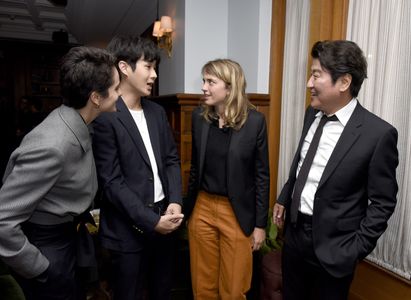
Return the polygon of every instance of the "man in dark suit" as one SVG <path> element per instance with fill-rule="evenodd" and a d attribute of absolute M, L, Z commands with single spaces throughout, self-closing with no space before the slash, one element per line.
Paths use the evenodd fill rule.
<path fill-rule="evenodd" d="M 310 77 L 307 86 L 311 93 L 311 105 L 306 111 L 301 139 L 290 170 L 289 178 L 282 190 L 273 211 L 274 222 L 278 225 L 282 225 L 285 210 L 285 243 L 283 251 L 283 279 L 285 299 L 346 299 L 357 263 L 373 250 L 378 239 L 387 227 L 387 222 L 395 208 L 397 191 L 396 168 L 398 164 L 397 139 L 396 129 L 361 106 L 356 98 L 366 74 L 367 64 L 361 49 L 354 43 L 349 41 L 321 41 L 313 46 L 311 54 L 313 58 Z"/>
<path fill-rule="evenodd" d="M 155 70 L 156 64 L 159 60 L 159 50 L 149 39 L 114 37 L 107 49 L 115 55 L 121 76 L 120 88 L 122 92 L 117 103 L 117 112 L 103 115 L 94 121 L 93 145 L 100 187 L 103 195 L 101 204 L 100 231 L 102 246 L 109 250 L 111 265 L 111 282 L 115 300 L 143 299 L 143 281 L 147 279 L 149 299 L 170 299 L 173 250 L 173 235 L 168 235 L 180 226 L 182 221 L 181 206 L 182 201 L 181 188 L 180 162 L 171 130 L 164 110 L 158 105 L 143 98 L 149 95 L 157 75 Z"/>

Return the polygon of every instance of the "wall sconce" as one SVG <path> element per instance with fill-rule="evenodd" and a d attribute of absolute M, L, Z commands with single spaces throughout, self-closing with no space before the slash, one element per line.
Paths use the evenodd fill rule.
<path fill-rule="evenodd" d="M 162 48 L 166 50 L 169 58 L 171 57 L 172 47 L 172 34 L 173 30 L 172 25 L 172 18 L 168 16 L 162 16 L 160 20 L 161 21 L 155 21 L 153 28 L 153 32 L 152 35 L 156 37 L 157 37 L 157 44 L 159 48 Z"/>

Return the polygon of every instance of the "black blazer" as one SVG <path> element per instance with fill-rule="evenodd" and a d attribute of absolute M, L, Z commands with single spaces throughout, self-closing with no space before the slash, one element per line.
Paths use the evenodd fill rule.
<path fill-rule="evenodd" d="M 336 146 L 325 168 L 317 189 L 314 200 L 312 232 L 313 243 L 315 252 L 322 266 L 331 274 L 336 277 L 342 277 L 352 273 L 358 260 L 362 259 L 370 253 L 374 248 L 378 239 L 387 227 L 387 221 L 395 209 L 397 189 L 396 170 L 398 163 L 397 138 L 398 134 L 395 128 L 368 111 L 358 103 L 350 119 L 346 125 Z M 296 172 L 302 144 L 307 132 L 315 118 L 317 111 L 310 107 L 306 111 L 303 130 L 298 148 L 291 166 L 289 178 L 282 190 L 277 202 L 286 207 L 286 218 L 285 231 L 289 225 L 289 214 L 292 194 L 296 177 Z"/>
<path fill-rule="evenodd" d="M 153 203 L 154 195 L 154 184 L 152 170 L 147 152 L 136 124 L 121 97 L 117 101 L 117 112 L 111 113 L 104 113 L 93 122 L 94 131 L 93 138 L 93 146 L 100 187 L 102 194 L 100 222 L 100 235 L 103 246 L 109 249 L 120 251 L 136 251 L 141 249 L 145 234 L 151 234 L 160 218 L 149 205 Z M 171 130 L 164 110 L 161 106 L 142 98 L 141 103 L 147 123 L 149 134 L 165 196 L 167 201 L 182 204 L 180 162 Z"/>
<path fill-rule="evenodd" d="M 255 227 L 265 228 L 267 223 L 269 200 L 269 170 L 266 123 L 263 115 L 255 110 L 250 110 L 247 120 L 244 125 L 240 130 L 233 130 L 231 136 L 228 153 L 227 170 L 227 183 L 228 197 L 240 226 L 248 237 L 253 231 Z M 210 125 L 201 115 L 202 108 L 198 107 L 192 112 L 192 155 L 188 193 L 184 205 L 184 214 L 188 219 L 194 207 L 197 195 L 201 185 L 206 147 Z"/>

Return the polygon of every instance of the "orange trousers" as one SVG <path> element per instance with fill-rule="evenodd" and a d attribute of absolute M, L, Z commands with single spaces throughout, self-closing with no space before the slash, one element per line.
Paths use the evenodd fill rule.
<path fill-rule="evenodd" d="M 199 300 L 211 300 L 216 299 L 229 300 L 246 299 L 245 293 L 250 289 L 252 274 L 252 244 L 251 237 L 246 237 L 239 225 L 229 201 L 226 197 L 210 194 L 200 191 L 192 214 L 188 222 L 191 272 L 192 283 L 194 299 Z"/>

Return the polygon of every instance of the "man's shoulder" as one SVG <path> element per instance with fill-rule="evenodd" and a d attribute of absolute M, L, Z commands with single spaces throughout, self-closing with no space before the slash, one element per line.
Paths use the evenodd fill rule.
<path fill-rule="evenodd" d="M 380 130 L 385 130 L 383 131 L 395 129 L 396 130 L 394 126 L 387 121 L 383 119 L 379 116 L 363 107 L 360 107 L 363 109 L 364 117 L 364 124 L 373 131 Z"/>
<path fill-rule="evenodd" d="M 118 111 L 114 112 L 102 112 L 97 118 L 93 120 L 92 125 L 93 128 L 99 124 L 107 124 L 111 123 L 116 122 L 118 113 Z"/>
<path fill-rule="evenodd" d="M 146 98 L 142 98 L 141 101 L 141 102 L 143 109 L 150 109 L 156 111 L 165 111 L 164 108 L 164 107 L 150 99 Z"/>

